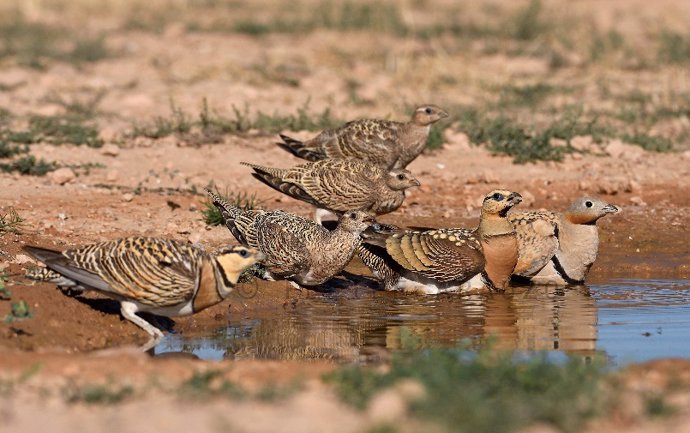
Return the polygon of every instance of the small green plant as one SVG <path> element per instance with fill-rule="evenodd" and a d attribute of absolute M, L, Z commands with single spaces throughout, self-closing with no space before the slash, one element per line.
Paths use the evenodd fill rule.
<path fill-rule="evenodd" d="M 7 282 L 8 282 L 8 278 L 7 274 L 3 271 L 1 272 L 0 273 L 0 300 L 10 300 L 12 295 L 10 291 L 6 286 Z"/>
<path fill-rule="evenodd" d="M 633 134 L 625 134 L 622 138 L 624 142 L 637 145 L 649 151 L 664 152 L 670 151 L 673 147 L 673 143 L 669 139 L 658 136 L 652 136 L 641 133 L 637 133 Z"/>
<path fill-rule="evenodd" d="M 0 233 L 5 233 L 9 232 L 14 233 L 18 232 L 24 220 L 12 206 L 6 213 L 0 213 Z M 2 277 L 0 277 L 1 282 Z"/>
<path fill-rule="evenodd" d="M 334 384 L 343 400 L 362 410 L 375 394 L 403 379 L 410 379 L 420 382 L 426 390 L 426 396 L 409 404 L 410 414 L 428 421 L 438 423 L 455 432 L 486 432 L 499 433 L 513 431 L 537 422 L 549 423 L 566 432 L 578 431 L 586 420 L 604 409 L 606 402 L 601 385 L 605 370 L 602 363 L 586 363 L 579 359 L 572 358 L 562 363 L 549 360 L 545 354 L 536 354 L 527 359 L 519 359 L 511 352 L 501 352 L 487 347 L 477 352 L 469 350 L 466 344 L 454 349 L 433 349 L 403 352 L 394 356 L 390 369 L 385 372 L 359 366 L 344 367 L 326 376 L 324 380 Z"/>
<path fill-rule="evenodd" d="M 510 31 L 513 38 L 524 41 L 529 41 L 536 38 L 545 31 L 548 27 L 546 23 L 542 18 L 542 6 L 540 0 L 532 0 L 525 8 L 518 11 L 511 19 L 506 26 Z"/>
<path fill-rule="evenodd" d="M 77 64 L 95 62 L 111 57 L 112 55 L 105 43 L 105 39 L 103 35 L 95 37 L 89 37 L 78 39 L 74 42 L 73 48 L 62 56 L 63 59 L 68 62 Z"/>
<path fill-rule="evenodd" d="M 558 91 L 564 92 L 570 89 L 562 88 L 548 84 L 542 83 L 535 83 L 537 84 L 519 86 L 510 84 L 503 86 L 500 91 L 500 98 L 499 105 L 503 106 L 508 105 L 534 107 L 541 103 L 544 99 Z"/>
<path fill-rule="evenodd" d="M 134 394 L 134 390 L 130 385 L 118 386 L 99 384 L 88 384 L 86 385 L 73 385 L 66 387 L 63 391 L 63 395 L 66 402 L 71 404 L 80 403 L 95 405 L 109 405 L 119 403 Z"/>
<path fill-rule="evenodd" d="M 223 372 L 216 370 L 211 370 L 203 372 L 195 371 L 190 379 L 184 382 L 177 391 L 183 397 L 191 399 L 205 399 L 218 396 L 224 396 L 233 399 L 240 399 L 245 397 L 245 391 L 239 386 L 229 381 L 223 377 Z"/>
<path fill-rule="evenodd" d="M 488 149 L 497 154 L 513 155 L 515 163 L 523 163 L 537 161 L 560 161 L 565 154 L 577 151 L 569 145 L 574 136 L 587 135 L 593 136 L 594 141 L 599 142 L 612 134 L 608 128 L 598 125 L 596 117 L 590 120 L 582 120 L 582 113 L 578 110 L 567 110 L 560 118 L 553 121 L 548 126 L 537 131 L 532 131 L 504 116 L 493 117 L 475 110 L 465 110 L 461 120 L 461 127 L 468 135 L 471 141 L 478 144 L 485 143 Z M 553 138 L 565 141 L 565 146 L 553 146 Z"/>
<path fill-rule="evenodd" d="M 102 147 L 104 143 L 99 137 L 99 131 L 95 126 L 85 121 L 81 116 L 67 115 L 58 115 L 54 116 L 32 116 L 29 121 L 30 129 L 35 141 L 44 141 L 53 144 L 66 144 L 85 145 L 96 148 Z"/>
<path fill-rule="evenodd" d="M 250 194 L 244 191 L 233 193 L 226 191 L 224 195 L 217 191 L 215 192 L 229 203 L 243 210 L 261 209 L 262 201 L 258 199 L 255 193 Z M 224 220 L 220 212 L 210 199 L 204 203 L 204 207 L 201 211 L 205 223 L 211 226 L 215 226 L 224 224 Z"/>
<path fill-rule="evenodd" d="M 23 299 L 18 302 L 11 304 L 11 309 L 10 313 L 5 316 L 4 322 L 8 324 L 18 321 L 29 319 L 33 317 L 33 315 L 30 310 L 28 303 Z"/>
<path fill-rule="evenodd" d="M 173 101 L 170 101 L 171 113 L 171 117 L 156 117 L 153 122 L 153 125 L 145 126 L 137 126 L 130 135 L 135 137 L 140 136 L 155 139 L 166 137 L 173 134 L 186 134 L 190 132 L 194 124 L 190 117 L 180 108 L 175 105 Z"/>
<path fill-rule="evenodd" d="M 660 36 L 660 43 L 658 56 L 660 60 L 669 63 L 683 64 L 690 61 L 690 37 L 682 34 L 670 31 L 665 31 Z"/>
<path fill-rule="evenodd" d="M 57 169 L 58 165 L 53 162 L 47 162 L 43 159 L 37 160 L 35 156 L 29 155 L 15 160 L 9 163 L 0 163 L 0 171 L 9 172 L 16 172 L 23 175 L 42 176 L 46 175 L 48 173 Z"/>

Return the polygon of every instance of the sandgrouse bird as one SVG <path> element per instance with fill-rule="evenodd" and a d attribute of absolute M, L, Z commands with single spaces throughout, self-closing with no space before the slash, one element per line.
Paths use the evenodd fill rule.
<path fill-rule="evenodd" d="M 347 159 L 330 159 L 306 163 L 287 169 L 274 168 L 245 163 L 242 164 L 252 167 L 254 171 L 253 176 L 267 185 L 294 198 L 317 206 L 315 221 L 320 225 L 322 216 L 329 211 L 339 214 L 352 210 L 359 210 L 378 215 L 393 212 L 401 206 L 405 198 L 405 191 L 409 188 L 420 185 L 419 181 L 408 171 L 404 169 L 387 170 L 366 161 L 349 158 Z"/>
<path fill-rule="evenodd" d="M 470 291 L 490 289 L 504 289 L 508 284 L 517 260 L 517 239 L 515 231 L 507 218 L 508 211 L 522 200 L 520 195 L 511 191 L 497 190 L 485 196 L 478 228 L 474 230 L 450 228 L 435 229 L 423 231 L 400 230 L 393 227 L 376 224 L 363 235 L 364 239 L 358 251 L 363 262 L 383 284 L 386 290 L 399 290 L 429 294 L 454 291 Z"/>
<path fill-rule="evenodd" d="M 404 168 L 422 153 L 425 148 L 431 125 L 449 115 L 437 105 L 425 105 L 417 108 L 409 121 L 404 123 L 394 121 L 366 119 L 351 121 L 338 128 L 321 132 L 318 136 L 303 142 L 281 135 L 283 142 L 277 144 L 284 149 L 301 158 L 313 161 L 331 158 L 354 158 L 366 160 L 381 166 L 389 170 L 394 169 Z"/>
<path fill-rule="evenodd" d="M 560 214 L 547 211 L 512 213 L 509 218 L 517 232 L 518 238 L 519 260 L 513 275 L 528 278 L 532 283 L 560 285 L 582 284 L 597 256 L 599 239 L 596 224 L 597 220 L 609 214 L 619 213 L 620 209 L 597 198 L 583 197 L 573 202 L 566 211 Z"/>
<path fill-rule="evenodd" d="M 24 250 L 47 266 L 27 273 L 30 278 L 51 282 L 63 287 L 69 287 L 81 290 L 94 290 L 120 302 L 122 316 L 147 332 L 152 337 L 142 349 L 147 350 L 154 346 L 164 336 L 160 330 L 135 313 L 146 312 L 168 317 L 189 315 L 221 302 L 233 289 L 243 271 L 262 259 L 263 254 L 254 249 L 243 246 L 229 246 L 212 255 L 191 245 L 177 241 L 146 237 L 129 237 L 116 240 L 86 245 L 61 252 L 34 246 L 25 246 Z"/>
<path fill-rule="evenodd" d="M 305 218 L 279 210 L 243 210 L 228 203 L 215 193 L 207 191 L 213 203 L 220 211 L 227 227 L 238 241 L 261 251 L 266 256 L 262 263 L 267 272 L 266 279 L 287 279 L 294 287 L 320 285 L 340 273 L 350 261 L 361 241 L 360 234 L 374 221 L 371 216 L 361 211 L 353 211 L 344 213 L 335 229 L 331 231 Z"/>

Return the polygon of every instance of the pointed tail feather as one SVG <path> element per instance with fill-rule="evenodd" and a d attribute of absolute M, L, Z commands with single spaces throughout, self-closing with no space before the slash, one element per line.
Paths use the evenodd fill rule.
<path fill-rule="evenodd" d="M 242 212 L 240 208 L 229 203 L 220 196 L 220 195 L 213 192 L 206 188 L 206 191 L 212 202 L 221 213 L 225 221 L 232 220 L 236 219 Z"/>
<path fill-rule="evenodd" d="M 275 143 L 280 147 L 298 157 L 310 161 L 314 161 L 326 159 L 326 155 L 318 149 L 307 147 L 305 143 L 284 135 L 280 134 L 280 136 L 283 142 Z"/>
<path fill-rule="evenodd" d="M 25 245 L 22 249 L 37 260 L 45 263 L 49 261 L 59 259 L 64 257 L 60 251 L 53 250 L 40 247 Z"/>
<path fill-rule="evenodd" d="M 241 162 L 240 164 L 247 166 L 252 168 L 255 172 L 268 175 L 273 177 L 280 178 L 284 177 L 284 176 L 287 171 L 286 169 L 276 168 L 258 165 L 245 162 Z"/>

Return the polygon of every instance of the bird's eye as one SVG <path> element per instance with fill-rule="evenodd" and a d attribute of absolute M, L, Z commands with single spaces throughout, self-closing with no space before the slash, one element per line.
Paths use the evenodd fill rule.
<path fill-rule="evenodd" d="M 500 193 L 494 193 L 492 197 L 493 197 L 494 200 L 499 201 L 503 200 L 504 198 L 504 196 Z"/>
<path fill-rule="evenodd" d="M 426 109 L 424 110 L 426 114 L 430 115 L 434 112 L 433 111 L 430 107 L 426 107 L 428 108 L 424 108 Z"/>
<path fill-rule="evenodd" d="M 240 250 L 239 253 L 240 256 L 243 257 L 247 257 L 248 255 L 248 251 L 246 250 Z"/>
<path fill-rule="evenodd" d="M 348 216 L 352 219 L 356 219 L 356 213 L 353 212 Z"/>
<path fill-rule="evenodd" d="M 586 203 L 585 204 L 587 208 L 591 208 L 593 205 L 594 204 L 590 201 L 586 201 Z"/>
<path fill-rule="evenodd" d="M 398 180 L 404 180 L 405 176 L 402 174 L 398 174 L 397 177 Z"/>

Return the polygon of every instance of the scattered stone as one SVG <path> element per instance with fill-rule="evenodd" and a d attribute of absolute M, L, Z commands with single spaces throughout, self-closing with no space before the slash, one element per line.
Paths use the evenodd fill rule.
<path fill-rule="evenodd" d="M 62 220 L 60 221 L 64 221 L 69 218 L 68 217 L 65 213 L 59 213 L 58 215 L 58 219 Z"/>
<path fill-rule="evenodd" d="M 50 173 L 50 179 L 54 184 L 63 185 L 75 179 L 76 175 L 72 169 L 65 167 L 56 170 Z"/>
<path fill-rule="evenodd" d="M 465 180 L 465 183 L 469 185 L 476 184 L 492 184 L 499 183 L 500 181 L 499 177 L 493 172 L 489 170 L 484 170 L 484 171 L 471 176 Z"/>
<path fill-rule="evenodd" d="M 110 170 L 106 175 L 106 179 L 107 181 L 112 182 L 116 181 L 118 177 L 118 171 L 116 170 Z"/>
<path fill-rule="evenodd" d="M 107 156 L 115 157 L 119 155 L 120 151 L 120 149 L 117 145 L 113 144 L 105 144 L 101 149 L 101 154 Z"/>
<path fill-rule="evenodd" d="M 647 206 L 647 204 L 641 197 L 637 196 L 634 196 L 629 199 L 632 204 L 642 207 Z"/>
<path fill-rule="evenodd" d="M 23 254 L 19 254 L 15 256 L 13 261 L 11 262 L 13 263 L 21 265 L 34 262 L 34 260 L 28 256 Z"/>
<path fill-rule="evenodd" d="M 631 161 L 637 161 L 641 159 L 644 154 L 644 151 L 641 147 L 623 143 L 622 140 L 614 139 L 607 144 L 605 148 L 606 153 L 612 157 L 618 159 L 623 159 Z"/>
<path fill-rule="evenodd" d="M 586 180 L 581 180 L 578 185 L 578 189 L 582 191 L 588 191 L 592 189 L 592 183 Z"/>
<path fill-rule="evenodd" d="M 639 193 L 643 190 L 639 182 L 635 181 L 634 179 L 630 179 L 627 186 L 626 187 L 626 192 Z"/>
<path fill-rule="evenodd" d="M 579 151 L 584 152 L 591 152 L 594 144 L 593 140 L 591 136 L 587 135 L 588 136 L 577 136 L 572 138 L 570 143 L 572 147 Z"/>
<path fill-rule="evenodd" d="M 198 206 L 194 203 L 191 203 L 189 207 L 189 211 L 192 211 L 193 212 L 198 210 Z"/>
<path fill-rule="evenodd" d="M 564 148 L 562 147 L 567 147 L 567 141 L 563 139 L 557 138 L 552 138 L 549 140 L 549 144 L 554 147 L 559 147 Z"/>
<path fill-rule="evenodd" d="M 122 195 L 122 200 L 126 202 L 130 202 L 133 200 L 134 196 L 132 193 L 126 193 Z"/>
<path fill-rule="evenodd" d="M 681 158 L 686 160 L 690 160 L 690 150 L 686 150 L 681 154 Z"/>
<path fill-rule="evenodd" d="M 186 227 L 181 227 L 177 229 L 177 233 L 180 234 L 190 234 L 192 231 L 190 227 L 188 226 L 184 226 Z"/>

